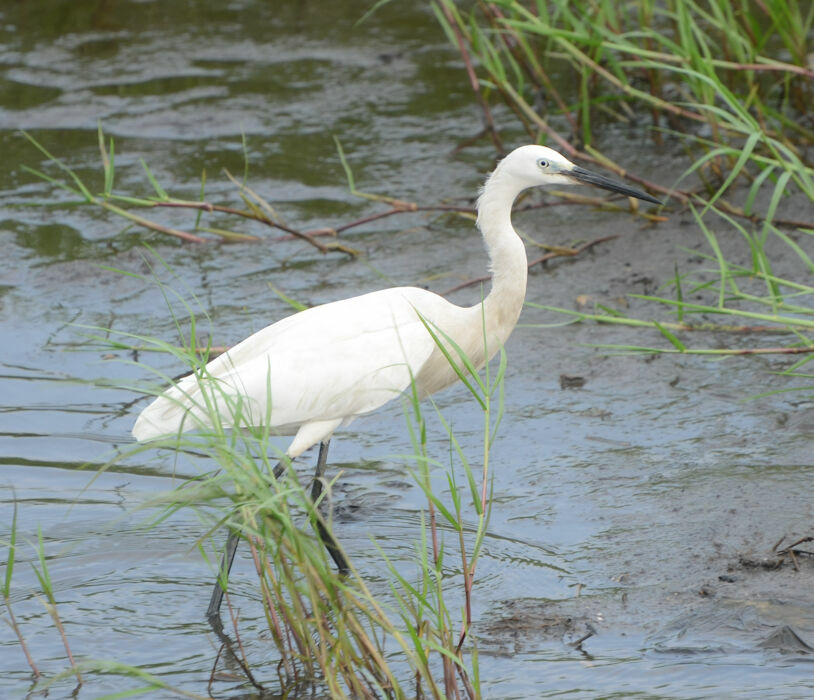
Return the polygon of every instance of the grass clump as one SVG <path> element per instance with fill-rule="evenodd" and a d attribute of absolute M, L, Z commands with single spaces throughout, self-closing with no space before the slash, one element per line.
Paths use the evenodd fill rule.
<path fill-rule="evenodd" d="M 132 447 L 114 460 L 131 459 L 157 448 L 171 451 L 178 465 L 193 466 L 200 475 L 154 501 L 150 524 L 158 525 L 182 510 L 194 510 L 205 524 L 199 547 L 216 573 L 216 560 L 203 545 L 214 537 L 225 537 L 226 527 L 239 534 L 255 565 L 257 599 L 261 601 L 269 635 L 277 651 L 276 674 L 253 661 L 241 639 L 245 636 L 228 591 L 222 611 L 224 626 L 215 629 L 230 656 L 245 673 L 245 682 L 258 688 L 290 692 L 310 686 L 335 698 L 481 697 L 476 644 L 471 634 L 476 565 L 488 526 L 490 483 L 489 454 L 500 421 L 505 358 L 481 373 L 440 328 L 428 327 L 484 412 L 483 453 L 474 459 L 468 456 L 439 410 L 434 413 L 448 434 L 449 454 L 445 460 L 432 456 L 427 426 L 430 416 L 424 414 L 414 393 L 404 398 L 414 452 L 400 456 L 427 498 L 427 510 L 413 535 L 416 553 L 411 574 L 403 561 L 391 561 L 372 538 L 372 547 L 381 554 L 377 576 L 390 584 L 374 592 L 352 564 L 347 575 L 338 574 L 321 541 L 320 527 L 331 529 L 330 515 L 323 513 L 331 495 L 330 482 L 322 502 L 311 501 L 311 483 L 301 481 L 292 467 L 275 476 L 277 463 L 285 459 L 265 421 L 258 422 L 243 399 L 228 392 L 205 369 L 212 352 L 201 321 L 180 293 L 160 284 L 175 322 L 177 336 L 173 341 L 101 328 L 88 328 L 92 341 L 115 348 L 134 347 L 166 354 L 197 377 L 199 391 L 183 399 L 194 404 L 195 431 Z M 122 665 L 83 660 L 82 673 L 118 673 L 141 680 L 144 674 Z M 126 386 L 158 395 L 173 380 L 159 369 L 139 365 L 154 376 L 150 386 Z M 157 273 L 142 277 L 146 284 L 170 270 L 159 265 Z"/>
<path fill-rule="evenodd" d="M 484 414 L 484 435 L 481 470 L 477 470 L 439 410 L 435 412 L 449 438 L 448 459 L 433 458 L 428 440 L 427 418 L 414 392 L 403 400 L 414 453 L 401 456 L 427 499 L 427 509 L 415 533 L 414 571 L 406 574 L 405 561 L 391 561 L 372 538 L 372 547 L 381 554 L 378 577 L 390 581 L 388 586 L 374 593 L 353 565 L 347 575 L 338 574 L 321 541 L 320 527 L 332 528 L 323 503 L 311 501 L 311 483 L 302 483 L 292 467 L 275 477 L 275 467 L 284 457 L 268 428 L 258 424 L 241 397 L 230 394 L 206 372 L 211 346 L 201 341 L 202 324 L 184 298 L 162 283 L 161 288 L 172 311 L 178 335 L 175 342 L 102 328 L 87 328 L 91 341 L 118 348 L 135 346 L 167 354 L 197 376 L 200 392 L 186 399 L 195 403 L 198 430 L 130 448 L 102 468 L 158 448 L 171 451 L 177 465 L 195 466 L 200 475 L 152 502 L 151 526 L 159 525 L 181 510 L 193 510 L 205 525 L 198 547 L 212 566 L 214 583 L 217 566 L 204 544 L 214 537 L 225 536 L 225 528 L 238 532 L 254 563 L 257 597 L 262 603 L 267 629 L 277 651 L 276 673 L 252 660 L 242 641 L 245 634 L 228 591 L 222 611 L 224 624 L 214 628 L 224 645 L 221 654 L 229 654 L 245 674 L 245 683 L 266 691 L 297 692 L 309 687 L 337 698 L 481 698 L 476 642 L 471 634 L 475 571 L 488 523 L 490 490 L 489 455 L 502 412 L 502 386 L 506 363 L 503 354 L 495 371 L 488 367 L 480 374 L 458 347 L 437 328 L 428 327 L 453 362 Z M 116 662 L 86 659 L 75 664 L 65 641 L 74 674 L 90 688 L 95 674 L 117 674 L 148 685 L 139 692 L 161 688 L 188 695 L 140 669 Z M 64 637 L 40 540 L 37 572 L 55 623 Z M 140 364 L 153 375 L 152 388 L 127 386 L 158 395 L 172 379 L 159 370 Z M 4 591 L 8 612 L 16 530 L 13 524 Z M 65 673 L 40 681 L 44 688 L 63 678 Z M 22 632 L 17 627 L 19 642 L 27 654 Z M 323 496 L 329 500 L 331 482 Z"/>
<path fill-rule="evenodd" d="M 475 570 L 489 518 L 489 454 L 502 410 L 503 354 L 494 376 L 487 366 L 482 375 L 442 330 L 427 326 L 484 412 L 484 442 L 481 474 L 477 474 L 447 422 L 437 413 L 448 434 L 451 451 L 447 463 L 429 455 L 426 420 L 415 393 L 405 399 L 414 454 L 403 456 L 427 499 L 427 513 L 417 534 L 416 576 L 408 576 L 382 553 L 382 565 L 390 578 L 390 596 L 375 595 L 352 565 L 349 575 L 337 574 L 320 540 L 320 527 L 331 527 L 309 495 L 309 484 L 301 484 L 292 468 L 276 478 L 276 462 L 288 459 L 273 445 L 271 431 L 252 418 L 240 397 L 229 394 L 206 371 L 207 356 L 196 352 L 194 316 L 189 308 L 191 332 L 178 327 L 180 343 L 171 346 L 150 337 L 125 335 L 124 342 L 170 351 L 197 375 L 200 392 L 183 400 L 194 402 L 201 429 L 158 444 L 181 455 L 203 455 L 220 469 L 217 473 L 187 483 L 168 496 L 162 519 L 180 508 L 209 506 L 210 532 L 222 524 L 239 533 L 251 549 L 269 631 L 277 648 L 283 687 L 312 684 L 326 688 L 333 697 L 480 697 L 476 656 L 467 661 L 467 650 L 471 648 L 472 600 Z M 430 467 L 447 470 L 444 487 L 440 493 L 430 477 Z M 448 574 L 449 556 L 458 549 L 461 572 L 453 578 Z M 460 612 L 449 607 L 450 587 L 463 602 Z M 233 634 L 239 640 L 240 632 L 227 595 Z M 251 682 L 259 685 L 245 656 L 241 663 Z M 444 543 L 444 532 L 453 534 L 454 544 Z"/>

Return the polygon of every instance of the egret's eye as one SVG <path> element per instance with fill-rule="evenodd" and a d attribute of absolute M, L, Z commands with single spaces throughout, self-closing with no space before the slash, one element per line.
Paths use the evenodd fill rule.
<path fill-rule="evenodd" d="M 545 169 L 549 167 L 549 163 L 550 162 L 545 159 L 540 159 L 536 162 L 540 168 Z"/>

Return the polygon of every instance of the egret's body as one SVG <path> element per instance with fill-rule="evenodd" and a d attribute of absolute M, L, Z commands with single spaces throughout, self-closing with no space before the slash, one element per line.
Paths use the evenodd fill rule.
<path fill-rule="evenodd" d="M 415 384 L 421 398 L 453 384 L 458 376 L 428 330 L 432 328 L 438 338 L 449 337 L 463 350 L 476 368 L 482 367 L 505 343 L 517 322 L 525 297 L 527 277 L 526 248 L 510 223 L 512 203 L 523 190 L 539 185 L 588 183 L 657 203 L 648 195 L 579 168 L 553 150 L 540 146 L 523 146 L 507 156 L 487 179 L 478 202 L 477 224 L 483 236 L 490 259 L 492 287 L 482 304 L 462 308 L 427 290 L 410 287 L 391 288 L 311 308 L 281 320 L 257 332 L 208 364 L 202 377 L 217 380 L 216 403 L 223 425 L 231 428 L 229 410 L 234 407 L 222 396 L 243 397 L 241 424 L 268 425 L 274 434 L 295 435 L 286 452 L 291 459 L 320 442 L 325 446 L 336 428 L 376 409 Z M 201 378 L 193 373 L 153 401 L 138 417 L 132 433 L 140 441 L 209 425 L 208 412 L 201 409 Z"/>
<path fill-rule="evenodd" d="M 452 338 L 477 368 L 482 366 L 506 342 L 517 321 L 526 293 L 527 267 L 525 248 L 510 222 L 511 205 L 518 194 L 531 184 L 506 172 L 506 163 L 523 149 L 518 149 L 492 174 L 478 202 L 478 225 L 485 237 L 493 274 L 492 287 L 482 306 L 459 307 L 436 294 L 417 287 L 396 287 L 317 306 L 283 319 L 254 334 L 208 364 L 203 376 L 221 381 L 216 396 L 223 390 L 246 398 L 240 421 L 246 422 L 248 412 L 257 424 L 268 419 L 271 430 L 279 435 L 296 435 L 285 453 L 293 459 L 358 416 L 373 411 L 408 388 L 413 378 L 420 397 L 428 396 L 456 382 L 457 375 L 424 324 Z M 209 425 L 205 402 L 200 399 L 200 378 L 192 373 L 158 398 L 140 414 L 132 431 L 137 439 L 147 440 Z M 221 424 L 230 427 L 230 412 L 222 409 Z M 543 147 L 531 146 L 527 148 L 557 154 Z"/>
<path fill-rule="evenodd" d="M 286 453 L 293 459 L 360 415 L 373 411 L 406 389 L 414 376 L 419 395 L 425 397 L 453 383 L 457 376 L 423 324 L 421 318 L 455 339 L 478 367 L 485 362 L 481 307 L 460 308 L 433 293 L 419 288 L 403 287 L 384 290 L 311 308 L 284 319 L 252 335 L 207 365 L 204 376 L 218 379 L 221 387 L 210 394 L 220 400 L 221 424 L 231 428 L 232 415 L 225 409 L 223 393 L 243 396 L 240 421 L 244 424 L 262 424 L 267 415 L 272 433 L 295 436 Z M 198 376 L 188 375 L 141 413 L 133 430 L 138 439 L 145 440 L 209 424 Z M 522 294 L 513 314 L 500 314 L 498 324 L 487 324 L 488 349 L 501 347 L 513 327 L 522 303 Z M 521 266 L 517 282 L 525 286 L 525 265 Z"/>

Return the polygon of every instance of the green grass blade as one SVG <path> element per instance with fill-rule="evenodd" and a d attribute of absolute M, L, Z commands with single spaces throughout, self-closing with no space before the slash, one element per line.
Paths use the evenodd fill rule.
<path fill-rule="evenodd" d="M 94 198 L 77 174 L 69 167 L 59 159 L 54 156 L 43 146 L 27 132 L 22 131 L 23 136 L 43 154 L 46 158 L 57 166 L 72 179 L 78 191 L 84 198 L 88 202 L 93 202 Z"/>
<path fill-rule="evenodd" d="M 147 177 L 154 189 L 157 195 L 158 201 L 169 201 L 170 198 L 164 189 L 160 185 L 147 164 L 141 157 L 140 162 Z"/>
<path fill-rule="evenodd" d="M 16 549 L 17 518 L 18 512 L 17 503 L 15 499 L 14 504 L 11 528 L 9 537 L 8 552 L 3 591 L 3 598 L 8 599 L 10 595 L 12 578 L 14 566 Z"/>
<path fill-rule="evenodd" d="M 338 137 L 334 136 L 334 140 L 339 158 L 347 180 L 349 189 L 352 194 L 357 194 L 353 173 L 348 163 L 343 149 Z"/>
<path fill-rule="evenodd" d="M 674 334 L 658 322 L 654 322 L 655 326 L 669 342 L 681 352 L 686 352 L 687 348 Z"/>

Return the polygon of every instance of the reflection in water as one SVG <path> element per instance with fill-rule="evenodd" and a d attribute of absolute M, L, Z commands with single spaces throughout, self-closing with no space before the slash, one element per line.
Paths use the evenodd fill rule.
<path fill-rule="evenodd" d="M 108 268 L 148 274 L 141 243 L 148 240 L 174 270 L 164 280 L 195 295 L 211 318 L 212 341 L 228 345 L 290 311 L 268 287 L 270 281 L 299 301 L 313 304 L 399 283 L 445 287 L 481 272 L 485 259 L 477 233 L 458 220 L 385 220 L 353 236 L 368 263 L 323 256 L 296 242 L 249 245 L 180 245 L 67 203 L 71 195 L 38 182 L 18 166 L 20 162 L 59 176 L 15 131 L 26 128 L 98 190 L 102 187 L 95 130 L 99 118 L 116 142 L 117 190 L 142 195 L 150 192 L 139 157 L 174 195 L 196 198 L 204 169 L 210 199 L 234 197 L 220 170 L 243 173 L 242 135 L 247 135 L 249 180 L 293 224 L 313 229 L 376 210 L 349 194 L 331 137 L 339 135 L 361 188 L 423 203 L 449 197 L 465 203 L 494 157 L 487 142 L 448 157 L 454 146 L 481 129 L 457 60 L 425 7 L 395 2 L 356 27 L 369 1 L 197 3 L 47 0 L 4 3 L 0 20 L 0 143 L 6 167 L 0 170 L 0 539 L 18 502 L 20 547 L 13 585 L 15 612 L 43 672 L 51 675 L 67 666 L 60 641 L 34 592 L 39 589 L 28 565 L 41 526 L 62 617 L 75 654 L 85 658 L 115 658 L 147 669 L 194 693 L 210 678 L 214 642 L 203 616 L 212 573 L 195 548 L 206 527 L 189 511 L 154 529 L 140 506 L 212 465 L 150 450 L 96 475 L 95 469 L 125 445 L 140 402 L 127 386 L 150 380 L 128 353 L 100 345 L 87 325 L 174 339 L 175 327 L 157 287 Z M 811 430 L 791 398 L 782 395 L 742 404 L 739 399 L 770 389 L 767 368 L 728 360 L 604 358 L 584 344 L 629 342 L 623 328 L 519 328 L 510 342 L 505 415 L 493 453 L 496 499 L 477 583 L 475 632 L 482 646 L 481 671 L 489 695 L 529 697 L 581 688 L 583 698 L 622 692 L 669 696 L 790 697 L 811 681 L 797 658 L 759 645 L 786 624 L 811 645 L 814 610 L 788 567 L 772 573 L 737 568 L 739 551 L 767 551 L 780 536 L 810 529 Z M 338 534 L 372 587 L 386 594 L 385 572 L 369 536 L 408 571 L 423 499 L 396 455 L 411 451 L 399 405 L 357 422 L 332 449 L 343 473 L 336 494 Z M 627 292 L 619 272 L 627 263 L 662 281 L 671 277 L 679 246 L 696 243 L 688 226 L 665 235 L 639 230 L 627 217 L 567 207 L 517 217 L 516 226 L 539 239 L 569 241 L 575 221 L 623 236 L 607 252 L 531 274 L 529 298 L 569 309 L 581 293 L 603 298 Z M 268 659 L 263 614 L 253 590 L 252 565 L 244 556 L 233 570 L 244 638 L 257 659 Z M 438 404 L 474 461 L 479 454 L 480 414 L 460 389 L 439 395 Z M 9 631 L 0 637 L 0 695 L 20 695 L 31 681 L 21 653 Z M 129 686 L 117 677 L 96 677 L 93 693 L 120 691 Z M 433 425 L 429 443 L 441 460 L 449 452 L 441 426 Z M 592 661 L 568 645 L 590 625 L 598 632 L 583 644 Z M 169 357 L 141 358 L 172 376 L 180 370 Z M 559 375 L 584 376 L 584 387 L 561 391 Z M 170 225 L 189 226 L 190 213 L 167 213 Z M 521 322 L 558 322 L 528 308 Z M 66 205 L 46 209 L 27 205 L 57 199 Z M 455 300 L 473 304 L 479 293 L 472 289 Z M 617 134 L 621 149 L 633 137 Z"/>

